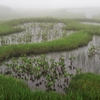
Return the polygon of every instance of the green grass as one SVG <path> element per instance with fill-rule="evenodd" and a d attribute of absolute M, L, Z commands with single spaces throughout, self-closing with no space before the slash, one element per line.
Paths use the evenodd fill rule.
<path fill-rule="evenodd" d="M 68 100 L 67 97 L 67 95 L 65 95 L 54 92 L 50 91 L 52 92 L 44 92 L 40 91 L 36 91 L 34 92 L 33 93 L 34 97 L 33 100 Z M 70 100 L 70 99 L 69 98 L 69 100 Z"/>
<path fill-rule="evenodd" d="M 19 32 L 23 31 L 24 29 L 19 28 L 15 28 L 6 24 L 0 24 L 0 37 L 2 35 L 6 35 Z"/>
<path fill-rule="evenodd" d="M 92 36 L 91 36 L 85 32 L 84 31 L 80 31 L 80 32 L 75 33 L 66 37 L 59 39 L 58 39 L 51 41 L 39 43 L 25 44 L 12 45 L 6 46 L 1 46 L 0 49 L 0 61 L 4 61 L 6 59 L 13 57 L 19 57 L 23 54 L 29 55 L 32 54 L 39 54 L 51 52 L 64 51 L 66 51 L 76 49 L 80 47 L 84 46 L 88 44 L 88 42 L 92 40 Z"/>
<path fill-rule="evenodd" d="M 28 18 L 16 19 L 4 22 L 6 23 L 3 23 L 11 26 L 15 26 L 21 24 L 32 22 L 62 22 L 62 20 L 55 18 L 51 18 L 48 17 L 44 18 Z"/>
<path fill-rule="evenodd" d="M 98 22 L 99 24 L 100 20 L 90 19 L 64 19 L 50 18 L 46 17 L 48 18 L 31 18 L 17 19 L 12 20 L 4 22 L 1 24 L 0 22 L 0 28 L 1 26 L 0 31 L 0 35 L 6 35 L 14 33 L 23 31 L 25 29 L 17 28 L 12 27 L 14 26 L 18 26 L 16 25 L 32 22 L 50 22 L 65 23 L 66 25 L 67 26 L 63 29 L 68 30 L 79 30 L 77 31 L 82 30 L 84 30 L 93 35 L 95 34 L 96 35 L 100 35 L 100 26 L 90 25 L 85 25 L 78 22 L 83 21 Z M 91 30 L 92 28 L 92 32 Z"/>
<path fill-rule="evenodd" d="M 62 19 L 53 18 L 49 18 L 47 17 L 45 18 L 30 18 L 16 19 L 3 22 L 0 22 L 0 36 L 8 35 L 11 34 L 20 32 L 25 30 L 26 29 L 19 27 L 21 28 L 16 27 L 15 29 L 15 26 L 20 25 L 25 23 L 29 23 L 32 22 L 30 23 L 35 22 L 45 22 L 46 23 L 51 22 L 55 23 L 53 22 L 58 23 L 63 23 L 66 21 Z M 65 20 L 69 22 L 72 20 L 68 21 L 70 20 Z"/>
<path fill-rule="evenodd" d="M 71 98 L 73 98 L 73 100 L 100 100 L 100 75 L 95 74 L 91 73 L 85 73 L 87 74 L 82 74 L 76 75 L 74 78 L 73 77 L 68 89 L 68 93 Z M 77 99 L 78 98 L 80 99 Z"/>
<path fill-rule="evenodd" d="M 100 27 L 100 26 L 96 25 L 94 25 L 82 24 L 78 22 L 72 22 L 68 24 L 65 28 L 67 30 L 84 30 L 95 29 L 99 29 Z"/>
<path fill-rule="evenodd" d="M 25 84 L 23 81 L 13 78 L 10 76 L 6 76 L 0 75 L 0 100 L 100 100 L 100 75 L 95 74 L 91 73 L 87 73 L 85 74 L 79 74 L 72 78 L 72 79 L 67 90 L 66 94 L 61 94 L 54 92 L 50 91 L 48 92 L 36 90 L 32 92 Z"/>
<path fill-rule="evenodd" d="M 31 99 L 33 96 L 32 92 L 25 84 L 25 83 L 19 80 L 15 79 L 11 77 L 0 75 L 0 100 L 33 100 Z"/>
<path fill-rule="evenodd" d="M 69 86 L 67 93 L 67 95 L 64 95 L 52 92 L 46 92 L 38 91 L 32 92 L 25 84 L 25 83 L 20 80 L 15 79 L 11 77 L 5 76 L 0 75 L 0 100 L 100 100 L 100 75 L 93 74 L 89 73 L 85 74 L 80 74 L 75 76 L 72 80 Z M 20 55 L 24 54 L 28 55 L 33 54 L 38 54 L 52 52 L 62 51 L 66 51 L 76 49 L 80 47 L 84 46 L 88 44 L 88 42 L 92 40 L 92 35 L 100 35 L 100 26 L 89 25 L 85 25 L 78 23 L 76 23 L 73 19 L 72 23 L 71 21 L 62 20 L 67 24 L 66 30 L 77 30 L 80 32 L 77 32 L 73 34 L 63 38 L 54 40 L 52 41 L 40 43 L 26 44 L 22 44 L 5 46 L 1 46 L 0 49 L 0 61 L 3 61 L 9 58 L 22 56 Z M 34 21 L 37 22 L 51 22 L 56 21 L 54 22 L 59 22 L 59 20 L 52 19 L 46 18 L 48 19 L 40 19 L 36 18 L 38 19 L 26 19 L 14 20 L 3 23 L 4 24 L 0 23 L 0 35 L 6 35 L 24 30 L 19 28 L 16 28 L 12 27 L 17 25 Z M 85 30 L 83 31 L 79 31 L 80 30 Z"/>
<path fill-rule="evenodd" d="M 91 22 L 100 23 L 100 19 L 92 19 L 86 18 L 82 18 L 80 19 L 74 19 L 74 21 L 79 22 Z"/>
<path fill-rule="evenodd" d="M 25 30 L 26 29 L 18 28 L 14 28 L 14 26 L 18 26 L 17 25 L 31 22 L 60 22 L 60 20 L 53 18 L 27 18 L 23 19 L 17 19 L 4 22 L 0 23 L 0 36 L 3 35 L 8 35 L 14 33 L 20 32 Z"/>
<path fill-rule="evenodd" d="M 12 77 L 0 75 L 0 100 L 66 100 L 66 95 L 59 94 L 54 92 L 47 92 L 37 91 L 33 92 L 27 87 L 23 81 L 16 79 L 12 78 Z"/>
<path fill-rule="evenodd" d="M 85 30 L 86 32 L 93 36 L 93 35 L 100 36 L 100 28 L 96 29 L 91 29 L 93 28 Z"/>
<path fill-rule="evenodd" d="M 100 35 L 100 26 L 98 25 L 94 25 L 82 24 L 78 22 L 73 22 L 72 20 L 72 22 L 67 24 L 64 28 L 66 30 L 72 30 L 76 31 L 83 30 L 87 32 L 89 34 L 93 36 L 94 35 Z"/>

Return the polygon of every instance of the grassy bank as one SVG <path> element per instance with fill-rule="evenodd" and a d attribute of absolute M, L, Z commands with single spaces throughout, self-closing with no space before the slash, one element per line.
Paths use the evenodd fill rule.
<path fill-rule="evenodd" d="M 21 24 L 32 22 L 62 22 L 62 19 L 52 18 L 47 18 L 49 17 L 45 18 L 28 18 L 16 19 L 5 22 L 7 25 L 14 26 Z"/>
<path fill-rule="evenodd" d="M 2 46 L 0 48 L 0 61 L 2 61 L 9 58 L 14 57 L 18 57 L 22 55 L 23 54 L 29 55 L 30 54 L 38 54 L 52 52 L 62 51 L 66 51 L 76 49 L 80 47 L 84 46 L 88 44 L 88 42 L 92 40 L 92 36 L 91 36 L 83 31 L 82 31 L 75 33 L 66 37 L 59 39 L 58 39 L 51 41 L 39 43 L 27 44 L 20 44 L 16 45 Z"/>
<path fill-rule="evenodd" d="M 32 93 L 29 88 L 25 85 L 25 83 L 19 80 L 15 79 L 11 77 L 0 75 L 0 100 L 33 100 L 31 98 L 33 97 Z"/>
<path fill-rule="evenodd" d="M 76 75 L 76 76 L 72 78 L 71 83 L 70 83 L 68 88 L 66 94 L 61 94 L 50 91 L 50 92 L 34 91 L 33 93 L 25 84 L 25 83 L 19 80 L 15 79 L 11 77 L 0 75 L 0 100 L 99 100 L 100 98 L 100 83 L 99 85 L 100 81 L 100 75 L 89 73 L 85 73 L 87 74 L 82 74 Z"/>
<path fill-rule="evenodd" d="M 100 35 L 100 26 L 96 25 L 94 25 L 82 24 L 78 22 L 72 22 L 68 24 L 66 24 L 68 25 L 63 28 L 66 30 L 71 30 L 78 31 L 83 30 L 90 34 L 91 35 Z"/>
<path fill-rule="evenodd" d="M 16 19 L 8 21 L 1 23 L 0 24 L 0 28 L 1 26 L 0 31 L 0 35 L 6 35 L 22 31 L 25 29 L 17 28 L 12 27 L 14 26 L 18 26 L 16 25 L 32 22 L 50 22 L 61 23 L 65 23 L 66 25 L 67 26 L 63 29 L 68 30 L 84 30 L 88 32 L 89 33 L 93 32 L 92 33 L 93 35 L 96 34 L 94 35 L 98 34 L 97 35 L 99 34 L 100 36 L 100 28 L 99 30 L 100 26 L 90 25 L 86 25 L 79 23 L 80 21 L 93 22 L 98 22 L 99 24 L 100 20 L 88 19 L 64 19 L 50 18 L 46 17 L 48 18 L 30 18 Z M 92 32 L 91 30 L 92 28 Z"/>
<path fill-rule="evenodd" d="M 0 37 L 2 35 L 6 35 L 19 32 L 26 30 L 25 29 L 19 28 L 14 28 L 14 26 L 18 26 L 17 25 L 31 22 L 62 22 L 60 20 L 53 18 L 26 18 L 24 19 L 17 19 L 4 22 L 0 23 Z"/>
<path fill-rule="evenodd" d="M 72 22 L 68 24 L 65 28 L 67 30 L 86 30 L 93 29 L 91 30 L 95 29 L 95 30 L 100 28 L 100 26 L 96 25 L 94 25 L 82 24 L 78 22 Z"/>
<path fill-rule="evenodd" d="M 54 92 L 47 92 L 37 91 L 33 92 L 27 87 L 23 81 L 18 80 L 11 77 L 0 75 L 0 100 L 66 100 L 66 96 L 64 95 L 59 94 Z"/>
<path fill-rule="evenodd" d="M 80 19 L 74 19 L 75 21 L 80 22 L 89 22 L 100 23 L 100 19 L 91 19 L 87 18 L 83 19 L 82 18 Z"/>
<path fill-rule="evenodd" d="M 24 29 L 20 28 L 15 28 L 10 26 L 6 24 L 0 24 L 0 36 L 5 35 L 6 35 L 19 32 L 24 31 Z"/>
<path fill-rule="evenodd" d="M 72 80 L 69 86 L 68 91 L 68 95 L 71 97 L 69 98 L 74 98 L 70 100 L 100 100 L 100 75 L 98 75 L 91 73 L 86 73 L 88 74 L 83 74 L 77 75 L 73 78 L 72 79 Z"/>

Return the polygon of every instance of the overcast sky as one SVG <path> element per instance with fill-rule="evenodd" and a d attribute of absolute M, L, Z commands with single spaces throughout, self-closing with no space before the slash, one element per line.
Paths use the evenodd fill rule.
<path fill-rule="evenodd" d="M 38 8 L 39 9 L 44 8 L 48 9 L 46 8 L 50 9 L 48 8 L 62 8 L 77 7 L 100 7 L 100 0 L 0 0 L 0 5 L 8 6 L 15 9 L 16 8 L 23 8 L 23 9 L 27 8 L 25 9 L 30 8 Z"/>

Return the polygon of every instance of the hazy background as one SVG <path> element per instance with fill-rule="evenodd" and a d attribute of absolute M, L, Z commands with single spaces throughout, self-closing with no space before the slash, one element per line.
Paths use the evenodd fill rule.
<path fill-rule="evenodd" d="M 0 0 L 0 19 L 8 19 L 24 17 L 49 17 L 66 18 L 100 18 L 99 15 L 100 17 L 100 0 Z"/>

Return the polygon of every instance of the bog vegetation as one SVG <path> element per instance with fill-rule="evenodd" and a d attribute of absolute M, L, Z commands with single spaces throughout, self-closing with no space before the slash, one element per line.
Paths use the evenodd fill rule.
<path fill-rule="evenodd" d="M 7 60 L 12 58 L 11 63 L 4 63 L 6 67 L 7 66 L 8 70 L 6 72 L 2 71 L 0 73 L 1 73 L 0 78 L 0 99 L 3 100 L 34 100 L 32 99 L 39 100 L 99 100 L 100 98 L 99 93 L 100 95 L 100 87 L 99 83 L 100 79 L 100 75 L 98 75 L 91 73 L 80 73 L 82 69 L 73 68 L 77 71 L 76 72 L 77 75 L 74 76 L 73 74 L 69 73 L 66 71 L 66 67 L 64 63 L 64 59 L 62 56 L 59 58 L 59 62 L 57 62 L 53 59 L 49 59 L 42 55 L 40 58 L 37 58 L 33 60 L 27 58 L 27 55 L 35 54 L 43 54 L 51 52 L 65 51 L 69 51 L 81 47 L 86 46 L 92 39 L 93 35 L 100 35 L 100 26 L 98 25 L 96 26 L 79 23 L 84 21 L 89 22 L 100 22 L 99 20 L 87 19 L 64 19 L 44 18 L 33 18 L 27 19 L 29 18 L 25 19 L 18 19 L 0 23 L 0 44 L 1 42 L 0 51 L 0 61 L 1 63 Z M 45 29 L 45 33 L 41 33 L 37 34 L 39 39 L 41 37 L 43 41 L 39 42 L 41 43 L 36 43 L 31 41 L 32 34 L 30 34 L 30 32 L 27 33 L 26 38 L 20 38 L 20 42 L 18 39 L 17 44 L 13 44 L 15 39 L 13 35 L 12 40 L 8 39 L 3 36 L 7 36 L 12 35 L 19 32 L 27 31 L 25 27 L 19 27 L 25 23 L 35 23 L 41 23 L 39 27 L 38 27 L 42 32 L 42 28 Z M 47 79 L 45 86 L 47 87 L 47 91 L 41 91 L 39 90 L 33 91 L 26 85 L 24 81 L 27 80 L 27 76 L 22 82 L 23 76 L 22 78 L 22 73 L 25 77 L 26 73 L 31 79 L 30 80 L 34 81 L 33 77 L 31 77 L 33 74 L 36 81 L 37 79 L 37 84 L 35 85 L 39 85 L 43 83 L 39 82 L 38 81 L 41 77 L 45 77 L 46 81 Z M 65 84 L 68 80 L 67 79 L 68 77 L 72 78 L 68 88 L 64 83 L 64 86 L 65 94 L 61 94 L 54 92 L 56 88 L 52 88 L 55 86 L 56 81 L 59 81 L 59 79 L 64 78 L 65 80 Z M 60 38 L 56 38 L 59 34 L 52 28 L 57 25 L 53 23 L 63 23 L 62 29 L 64 30 L 64 34 L 63 31 Z M 48 40 L 48 36 L 50 36 L 50 32 L 46 30 L 49 29 L 54 32 L 55 32 L 54 38 L 50 40 Z M 73 60 L 75 60 L 75 57 L 71 57 L 70 59 L 69 57 L 70 63 L 70 67 L 74 67 L 72 65 Z M 73 33 L 68 35 L 66 32 L 70 30 L 74 31 L 73 32 Z M 47 23 L 52 23 L 46 28 L 45 28 L 47 24 L 43 24 L 44 22 Z M 94 49 L 90 51 L 90 55 L 92 54 Z M 17 61 L 16 58 L 18 58 L 18 56 L 21 61 Z M 30 27 L 36 27 L 35 24 L 34 25 Z M 58 86 L 62 88 L 62 85 Z M 23 55 L 26 57 L 21 57 Z M 22 62 L 22 64 L 19 63 Z"/>

